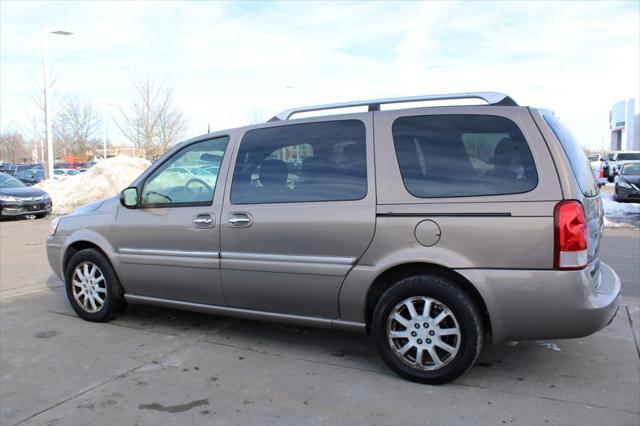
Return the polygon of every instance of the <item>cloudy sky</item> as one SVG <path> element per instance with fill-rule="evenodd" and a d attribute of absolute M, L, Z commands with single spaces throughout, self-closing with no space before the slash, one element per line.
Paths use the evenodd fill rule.
<path fill-rule="evenodd" d="M 350 3 L 328 2 L 132 2 L 126 1 L 28 2 L 0 1 L 0 131 L 22 128 L 38 112 L 27 90 L 31 80 L 42 80 L 42 33 L 45 29 L 74 31 L 74 36 L 50 36 L 51 73 L 56 75 L 55 100 L 71 95 L 96 102 L 106 99 L 125 108 L 131 103 L 133 77 L 147 74 L 174 84 L 178 103 L 190 123 L 185 138 L 206 132 L 208 124 L 213 129 L 232 127 L 267 118 L 290 106 L 382 97 L 486 90 L 505 91 L 521 104 L 551 108 L 566 121 L 586 147 L 601 148 L 603 137 L 608 138 L 608 111 L 614 101 L 639 96 L 640 64 L 640 2 L 591 1 L 585 2 L 366 2 Z M 122 142 L 112 121 L 108 126 L 112 140 Z M 118 107 L 112 107 L 113 118 L 118 117 Z"/>

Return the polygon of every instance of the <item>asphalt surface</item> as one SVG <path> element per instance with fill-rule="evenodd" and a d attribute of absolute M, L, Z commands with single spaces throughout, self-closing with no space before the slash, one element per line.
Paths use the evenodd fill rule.
<path fill-rule="evenodd" d="M 636 343 L 640 320 L 640 231 L 629 229 L 607 229 L 600 256 L 618 272 L 623 284 L 623 306 L 610 326 L 591 336 L 580 339 L 524 342 L 486 345 L 476 365 L 462 378 L 446 386 L 417 385 L 398 378 L 382 364 L 369 337 L 335 331 L 293 327 L 133 305 L 122 316 L 107 324 L 88 323 L 77 318 L 67 303 L 62 285 L 51 273 L 46 261 L 44 240 L 49 230 L 47 220 L 0 222 L 0 425 L 61 424 L 402 424 L 640 424 L 640 359 Z"/>
<path fill-rule="evenodd" d="M 640 300 L 640 231 L 627 228 L 606 229 L 605 236 L 601 241 L 600 252 L 601 259 L 615 270 L 622 282 L 622 295 L 635 298 Z"/>

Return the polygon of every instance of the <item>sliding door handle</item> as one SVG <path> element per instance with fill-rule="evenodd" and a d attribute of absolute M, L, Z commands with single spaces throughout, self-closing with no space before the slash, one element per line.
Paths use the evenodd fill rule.
<path fill-rule="evenodd" d="M 228 221 L 233 227 L 246 227 L 251 225 L 252 221 L 251 216 L 247 213 L 232 213 L 229 218 Z"/>

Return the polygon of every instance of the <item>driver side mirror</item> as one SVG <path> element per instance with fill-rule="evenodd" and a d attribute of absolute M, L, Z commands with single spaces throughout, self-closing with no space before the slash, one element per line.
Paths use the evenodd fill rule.
<path fill-rule="evenodd" d="M 138 193 L 137 188 L 133 187 L 129 187 L 120 192 L 120 202 L 124 207 L 129 208 L 136 208 L 138 205 Z"/>

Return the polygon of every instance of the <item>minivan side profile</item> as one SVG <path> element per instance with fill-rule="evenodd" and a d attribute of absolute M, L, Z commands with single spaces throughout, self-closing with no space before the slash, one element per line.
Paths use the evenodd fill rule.
<path fill-rule="evenodd" d="M 445 383 L 459 377 L 476 361 L 484 342 L 582 337 L 602 329 L 613 319 L 619 304 L 620 282 L 614 271 L 599 259 L 599 244 L 603 230 L 603 210 L 598 187 L 583 150 L 564 124 L 549 110 L 517 105 L 509 96 L 494 91 L 360 101 L 298 108 L 282 112 L 266 123 L 211 133 L 177 144 L 117 196 L 84 206 L 69 215 L 54 219 L 46 250 L 51 268 L 64 281 L 71 306 L 83 319 L 99 322 L 111 320 L 131 302 L 237 317 L 371 333 L 382 359 L 394 372 L 411 381 L 433 384 Z M 386 109 L 389 104 L 480 98 L 486 105 L 426 106 Z M 363 106 L 364 112 L 293 118 L 302 113 Z"/>

